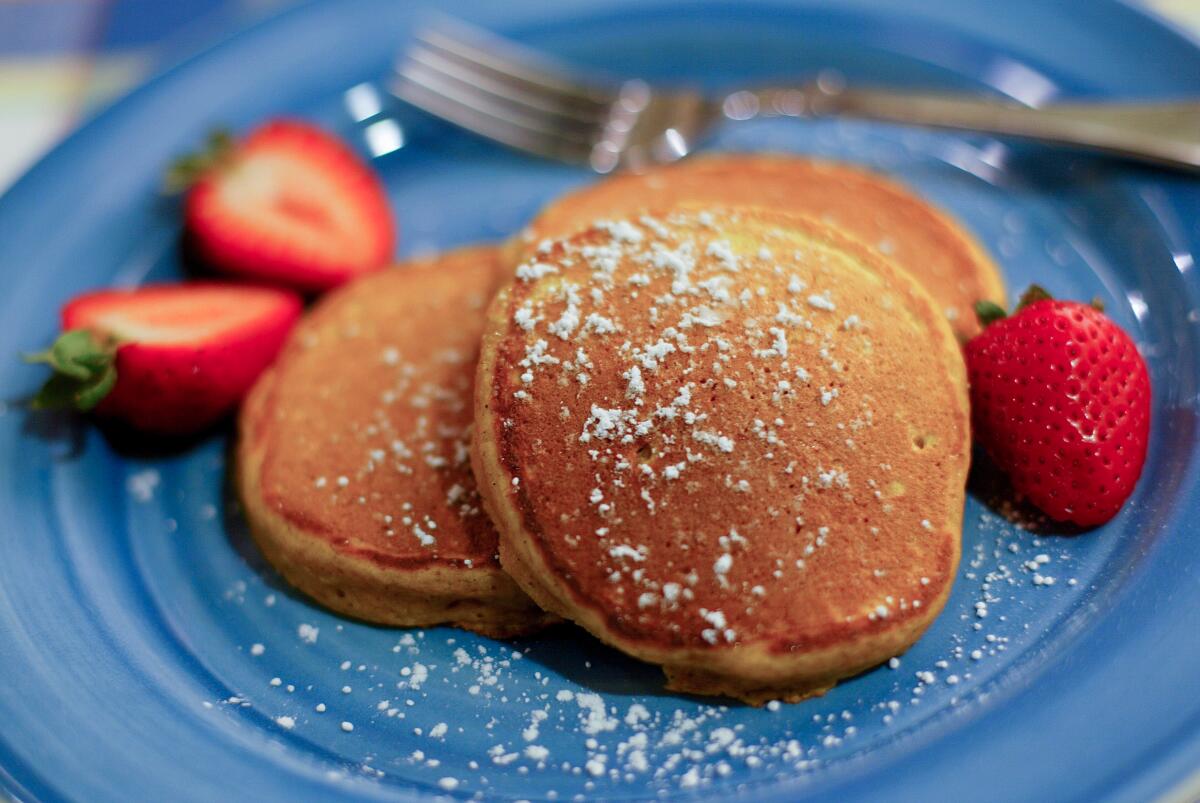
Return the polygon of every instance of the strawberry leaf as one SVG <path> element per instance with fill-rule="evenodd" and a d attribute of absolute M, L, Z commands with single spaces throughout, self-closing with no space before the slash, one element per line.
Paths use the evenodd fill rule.
<path fill-rule="evenodd" d="M 92 334 L 85 330 L 74 330 L 65 333 L 58 338 L 52 346 L 50 363 L 55 370 L 81 380 L 89 379 L 96 371 L 110 361 L 111 355 L 102 349 Z"/>
<path fill-rule="evenodd" d="M 80 385 L 76 390 L 74 396 L 74 407 L 81 411 L 89 411 L 99 404 L 115 386 L 117 374 L 114 366 L 111 362 L 92 379 Z"/>
<path fill-rule="evenodd" d="M 87 366 L 76 364 L 76 360 L 84 355 L 89 349 L 92 339 L 90 333 L 80 330 L 66 333 L 57 339 L 51 348 L 34 354 L 25 355 L 24 360 L 29 363 L 45 363 L 50 365 L 58 372 L 80 380 L 88 379 L 92 372 Z"/>
<path fill-rule="evenodd" d="M 216 129 L 209 134 L 203 147 L 200 151 L 179 157 L 170 164 L 164 178 L 164 191 L 173 195 L 185 191 L 205 174 L 227 163 L 234 151 L 236 143 L 231 133 L 225 129 Z"/>
<path fill-rule="evenodd" d="M 58 409 L 71 407 L 83 411 L 91 410 L 112 390 L 117 378 L 114 360 L 116 351 L 116 343 L 110 339 L 101 340 L 88 330 L 73 330 L 62 334 L 48 350 L 24 357 L 27 362 L 48 364 L 54 372 L 31 402 L 33 409 Z"/>
<path fill-rule="evenodd" d="M 1006 314 L 1005 310 L 999 305 L 994 302 L 987 300 L 981 300 L 976 302 L 974 309 L 981 326 L 986 327 L 998 320 L 1005 318 Z"/>
<path fill-rule="evenodd" d="M 1095 310 L 1101 313 L 1105 313 L 1105 305 L 1103 301 L 1098 297 L 1094 297 L 1090 303 L 1090 306 Z"/>
<path fill-rule="evenodd" d="M 1020 311 L 1026 307 L 1038 302 L 1046 300 L 1053 300 L 1053 296 L 1047 291 L 1039 285 L 1032 284 L 1021 297 L 1016 311 Z"/>
<path fill-rule="evenodd" d="M 30 407 L 35 410 L 58 410 L 73 407 L 75 389 L 79 386 L 78 382 L 63 374 L 54 374 L 46 381 L 30 402 Z"/>

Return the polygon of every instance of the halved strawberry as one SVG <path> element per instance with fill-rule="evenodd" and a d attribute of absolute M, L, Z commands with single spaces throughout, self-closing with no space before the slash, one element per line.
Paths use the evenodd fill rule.
<path fill-rule="evenodd" d="M 29 357 L 30 361 L 49 363 L 56 371 L 33 402 L 35 407 L 72 407 L 125 421 L 139 430 L 180 435 L 201 430 L 233 409 L 273 359 L 302 310 L 301 298 L 289 291 L 231 284 L 198 283 L 179 285 L 150 285 L 131 290 L 105 290 L 77 296 L 62 309 L 63 334 L 48 351 Z"/>
<path fill-rule="evenodd" d="M 168 180 L 176 186 L 191 183 L 185 206 L 185 223 L 197 254 L 215 269 L 232 274 L 266 280 L 308 292 L 332 288 L 357 275 L 384 267 L 392 257 L 396 236 L 384 189 L 373 171 L 339 139 L 307 123 L 277 119 L 261 126 L 240 142 L 220 133 L 210 138 L 208 152 L 177 161 Z"/>

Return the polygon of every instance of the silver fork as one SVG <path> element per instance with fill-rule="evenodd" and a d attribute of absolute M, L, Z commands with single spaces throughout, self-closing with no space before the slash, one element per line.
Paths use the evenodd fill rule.
<path fill-rule="evenodd" d="M 704 134 L 718 123 L 764 117 L 819 117 L 835 115 L 1020 137 L 1099 151 L 1174 168 L 1200 170 L 1200 101 L 1130 103 L 1104 102 L 1061 103 L 1035 108 L 975 96 L 848 87 L 835 72 L 825 71 L 816 80 L 796 86 L 746 89 L 715 98 L 693 91 L 658 91 L 639 79 L 608 82 L 593 80 L 507 41 L 448 19 L 420 32 L 396 68 L 391 90 L 400 98 L 432 114 L 485 137 L 538 156 L 588 166 L 600 173 L 670 162 L 690 154 Z"/>

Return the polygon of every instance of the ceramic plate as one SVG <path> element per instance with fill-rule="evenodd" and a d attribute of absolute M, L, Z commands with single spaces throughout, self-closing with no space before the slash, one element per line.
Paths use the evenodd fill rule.
<path fill-rule="evenodd" d="M 1036 279 L 1058 295 L 1101 300 L 1144 349 L 1153 377 L 1154 421 L 1148 463 L 1134 499 L 1110 525 L 1078 537 L 1021 531 L 990 511 L 978 481 L 965 509 L 964 560 L 947 610 L 896 668 L 878 667 L 805 704 L 758 709 L 664 693 L 657 669 L 630 661 L 569 628 L 535 639 L 503 643 L 446 628 L 403 632 L 336 618 L 290 591 L 259 557 L 228 494 L 226 432 L 180 449 L 133 449 L 68 416 L 29 415 L 22 404 L 41 374 L 15 357 L 51 341 L 60 303 L 82 289 L 179 276 L 179 205 L 156 192 L 164 165 L 219 123 L 244 128 L 270 115 L 295 114 L 333 127 L 373 158 L 391 193 L 404 255 L 509 235 L 555 194 L 592 178 L 582 171 L 517 156 L 413 111 L 387 104 L 379 117 L 351 86 L 381 78 L 420 14 L 396 0 L 357 0 L 306 5 L 241 34 L 153 80 L 70 136 L 0 201 L 0 367 L 0 709 L 0 779 L 15 797 L 34 800 L 391 800 L 439 796 L 531 799 L 725 797 L 738 792 L 757 799 L 1146 800 L 1184 785 L 1200 760 L 1200 476 L 1197 467 L 1200 181 L 1187 177 L 1014 142 L 845 121 L 734 124 L 714 134 L 709 149 L 790 151 L 844 159 L 888 172 L 960 217 L 994 253 L 1014 290 Z M 1200 49 L 1177 32 L 1115 1 L 1070 4 L 973 0 L 724 3 L 560 0 L 552 4 L 445 2 L 443 9 L 570 60 L 617 75 L 724 88 L 839 69 L 850 81 L 984 91 L 1034 103 L 1057 97 L 1200 97 Z"/>

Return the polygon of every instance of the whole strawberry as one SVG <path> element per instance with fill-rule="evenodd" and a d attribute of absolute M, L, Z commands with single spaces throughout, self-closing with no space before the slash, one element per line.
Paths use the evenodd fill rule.
<path fill-rule="evenodd" d="M 1026 294 L 1011 318 L 995 305 L 982 303 L 977 311 L 986 328 L 965 346 L 974 436 L 1000 468 L 1008 474 L 1015 489 L 1055 520 L 1096 527 L 1112 518 L 1132 492 L 1142 470 L 1147 448 L 1151 392 L 1147 368 L 1132 339 L 1094 305 L 1055 300 L 1035 285 Z"/>

